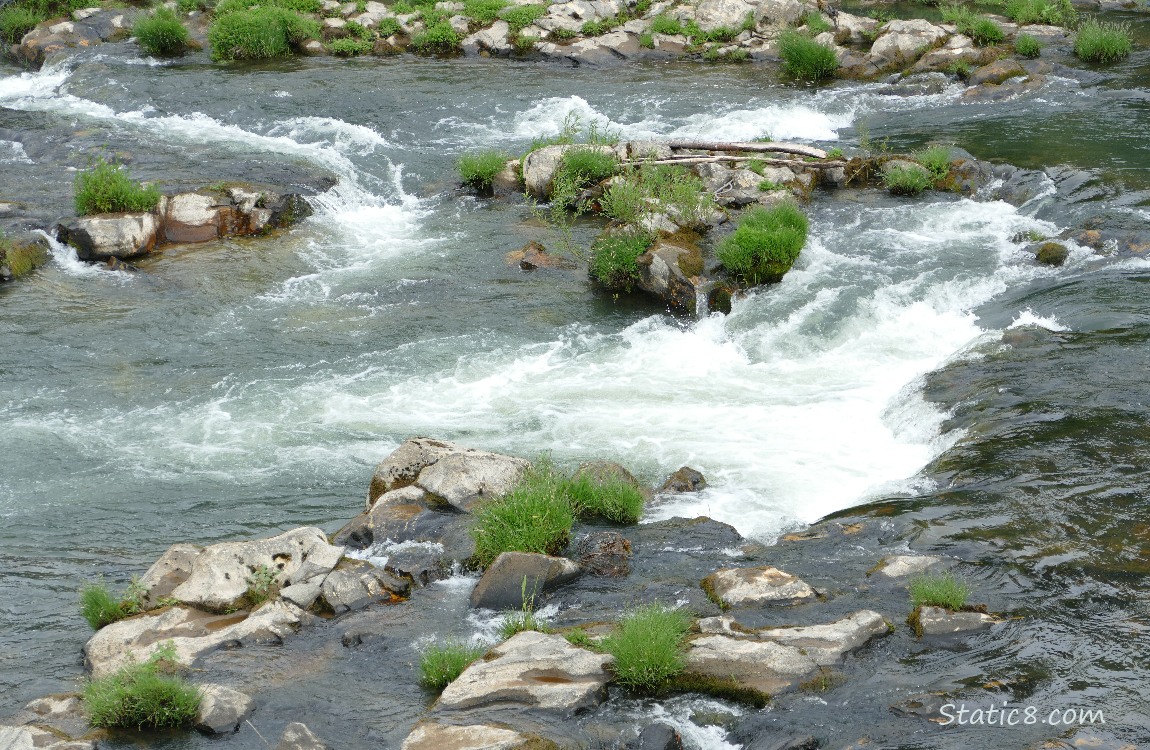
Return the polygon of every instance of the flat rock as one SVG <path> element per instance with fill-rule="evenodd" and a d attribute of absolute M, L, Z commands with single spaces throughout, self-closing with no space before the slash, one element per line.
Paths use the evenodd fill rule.
<path fill-rule="evenodd" d="M 168 242 L 191 243 L 208 241 L 219 237 L 221 229 L 221 211 L 216 199 L 211 196 L 194 193 L 173 195 L 166 199 L 163 209 L 164 217 L 164 237 Z"/>
<path fill-rule="evenodd" d="M 444 690 L 436 706 L 438 710 L 465 709 L 500 704 L 518 704 L 525 707 L 555 711 L 565 715 L 600 704 L 606 697 L 606 686 L 611 678 L 606 669 L 613 661 L 613 657 L 578 648 L 568 643 L 562 636 L 526 631 L 518 634 L 491 650 L 485 658 L 475 662 Z"/>
<path fill-rule="evenodd" d="M 65 736 L 74 738 L 84 736 L 91 731 L 82 698 L 77 694 L 60 694 L 42 697 L 29 702 L 20 712 L 9 720 L 14 724 L 34 725 L 40 728 L 49 730 L 61 737 Z"/>
<path fill-rule="evenodd" d="M 938 607 L 923 606 L 919 609 L 918 622 L 923 635 L 944 635 L 979 630 L 989 627 L 997 621 L 986 613 L 968 611 L 954 612 Z"/>
<path fill-rule="evenodd" d="M 468 448 L 449 442 L 423 438 L 413 438 L 406 441 L 378 465 L 373 475 L 369 493 L 368 508 L 385 492 L 411 485 L 415 485 L 458 510 L 466 512 L 479 500 L 506 494 L 516 485 L 530 463 L 522 459 Z"/>
<path fill-rule="evenodd" d="M 29 726 L 8 726 L 0 725 L 0 750 L 96 750 L 96 742 L 91 740 L 70 740 L 61 738 L 46 730 Z"/>
<path fill-rule="evenodd" d="M 868 58 L 879 69 L 902 65 L 913 61 L 920 57 L 924 49 L 928 49 L 937 45 L 949 35 L 945 30 L 923 19 L 894 20 L 887 23 L 868 54 Z"/>
<path fill-rule="evenodd" d="M 818 664 L 798 648 L 769 641 L 760 641 L 721 635 L 705 635 L 691 642 L 686 659 L 688 669 L 692 672 L 722 679 L 731 679 L 741 685 L 767 695 L 776 694 L 794 686 L 806 676 L 818 670 Z"/>
<path fill-rule="evenodd" d="M 889 633 L 892 627 L 881 614 L 870 610 L 860 610 L 842 619 L 829 623 L 789 628 L 769 628 L 757 631 L 757 638 L 800 648 L 820 666 L 828 666 L 839 663 L 844 655 L 865 645 L 870 639 Z"/>
<path fill-rule="evenodd" d="M 467 725 L 452 725 L 436 723 L 426 723 L 416 726 L 402 744 L 401 750 L 514 750 L 522 746 L 529 738 L 515 731 L 488 725 L 475 724 Z"/>
<path fill-rule="evenodd" d="M 200 686 L 201 702 L 194 728 L 206 734 L 229 734 L 237 731 L 241 723 L 254 712 L 254 702 L 251 697 L 239 691 L 221 685 L 208 684 Z"/>
<path fill-rule="evenodd" d="M 518 610 L 525 606 L 524 595 L 530 602 L 546 591 L 552 590 L 579 577 L 583 572 L 579 565 L 566 558 L 533 553 L 503 552 L 495 559 L 485 572 L 471 593 L 470 602 L 471 607 L 499 610 L 511 609 Z"/>
<path fill-rule="evenodd" d="M 898 578 L 923 572 L 932 566 L 942 562 L 942 558 L 934 556 L 916 555 L 899 555 L 885 558 L 874 572 L 878 575 L 894 578 Z"/>
<path fill-rule="evenodd" d="M 815 590 L 799 578 L 773 567 L 733 568 L 719 570 L 704 579 L 703 586 L 727 607 L 749 607 L 767 604 L 811 599 L 816 596 Z"/>
<path fill-rule="evenodd" d="M 968 81 L 969 85 L 976 86 L 986 84 L 999 85 L 1011 78 L 1027 75 L 1027 72 L 1017 60 L 1005 58 L 993 62 L 979 68 L 972 73 Z"/>
<path fill-rule="evenodd" d="M 701 0 L 696 7 L 695 20 L 699 27 L 704 31 L 711 31 L 722 28 L 733 30 L 739 30 L 748 14 L 757 19 L 759 10 L 758 5 L 740 0 Z"/>
<path fill-rule="evenodd" d="M 632 555 L 632 545 L 628 539 L 616 531 L 600 531 L 587 534 L 578 539 L 575 545 L 573 555 L 581 568 L 591 575 L 605 577 L 620 577 L 628 575 L 630 571 L 630 559 Z"/>
<path fill-rule="evenodd" d="M 638 288 L 664 302 L 672 310 L 695 314 L 697 299 L 695 280 L 703 271 L 703 258 L 698 248 L 660 240 L 648 250 L 637 257 L 635 262 L 639 272 Z"/>
<path fill-rule="evenodd" d="M 275 750 L 329 750 L 328 746 L 317 737 L 304 723 L 294 722 L 287 725 Z"/>

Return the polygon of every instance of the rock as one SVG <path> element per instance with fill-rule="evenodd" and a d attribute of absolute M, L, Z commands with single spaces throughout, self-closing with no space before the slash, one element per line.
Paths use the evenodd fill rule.
<path fill-rule="evenodd" d="M 164 238 L 169 242 L 191 243 L 208 241 L 216 238 L 220 235 L 221 219 L 219 206 L 213 197 L 194 193 L 174 195 L 167 199 L 164 220 Z"/>
<path fill-rule="evenodd" d="M 507 494 L 516 484 L 530 463 L 522 459 L 463 447 L 453 443 L 425 438 L 410 438 L 378 465 L 372 477 L 368 501 L 368 508 L 384 493 L 396 489 L 414 485 L 459 510 L 468 512 L 478 500 Z"/>
<path fill-rule="evenodd" d="M 5 750 L 96 750 L 97 745 L 94 740 L 70 740 L 61 738 L 49 731 L 31 726 L 8 726 L 0 725 L 0 749 Z"/>
<path fill-rule="evenodd" d="M 454 15 L 448 19 L 448 23 L 455 32 L 461 35 L 464 35 L 468 33 L 470 29 L 470 20 L 466 16 L 460 15 Z"/>
<path fill-rule="evenodd" d="M 79 694 L 61 694 L 47 696 L 31 701 L 9 721 L 13 724 L 31 725 L 54 732 L 58 737 L 82 737 L 91 731 L 84 703 Z"/>
<path fill-rule="evenodd" d="M 280 597 L 304 610 L 308 610 L 319 597 L 322 591 L 323 580 L 319 576 L 306 582 L 283 587 L 279 593 Z"/>
<path fill-rule="evenodd" d="M 548 710 L 569 716 L 579 710 L 600 704 L 606 697 L 606 686 L 611 678 L 606 669 L 613 661 L 613 657 L 588 651 L 571 645 L 561 636 L 524 631 L 491 650 L 486 657 L 473 663 L 454 681 L 445 688 L 436 706 L 440 710 L 468 709 L 496 704 Z"/>
<path fill-rule="evenodd" d="M 51 257 L 46 242 L 39 238 L 26 240 L 18 240 L 0 241 L 0 282 L 10 281 L 23 276 L 46 264 Z"/>
<path fill-rule="evenodd" d="M 899 716 L 909 718 L 921 718 L 941 723 L 946 720 L 942 717 L 941 709 L 944 705 L 953 702 L 953 698 L 943 693 L 925 693 L 910 696 L 904 700 L 890 706 L 891 711 Z"/>
<path fill-rule="evenodd" d="M 541 148 L 534 151 L 527 155 L 523 161 L 522 174 L 526 190 L 531 196 L 538 200 L 547 200 L 550 196 L 552 183 L 561 163 L 564 154 L 568 147 L 564 145 L 555 145 Z"/>
<path fill-rule="evenodd" d="M 587 479 L 596 483 L 616 480 L 624 482 L 640 490 L 645 489 L 634 475 L 619 463 L 611 461 L 590 461 L 582 464 L 578 467 L 573 476 L 577 479 Z"/>
<path fill-rule="evenodd" d="M 977 69 L 970 76 L 968 83 L 973 86 L 988 84 L 998 85 L 1011 78 L 1028 75 L 1026 71 L 1018 61 L 1010 58 L 1004 58 L 993 62 Z"/>
<path fill-rule="evenodd" d="M 438 502 L 429 493 L 413 485 L 388 492 L 376 499 L 370 510 L 352 520 L 335 534 L 334 542 L 362 550 L 378 542 L 402 543 L 415 542 L 434 546 L 445 566 L 453 560 L 465 560 L 474 553 L 474 540 L 469 532 L 466 515 Z"/>
<path fill-rule="evenodd" d="M 1065 245 L 1055 242 L 1044 242 L 1036 249 L 1036 258 L 1039 263 L 1052 266 L 1060 266 L 1064 264 L 1069 255 L 1069 251 Z"/>
<path fill-rule="evenodd" d="M 12 55 L 32 68 L 37 69 L 50 59 L 64 56 L 74 49 L 91 47 L 102 42 L 127 38 L 134 21 L 134 13 L 116 9 L 97 9 L 97 12 L 87 14 L 73 21 L 63 21 L 58 18 L 45 21 L 26 34 L 17 45 L 11 47 Z"/>
<path fill-rule="evenodd" d="M 156 606 L 159 599 L 169 597 L 174 589 L 186 580 L 191 573 L 193 563 L 203 548 L 191 544 L 179 543 L 170 547 L 145 573 L 139 580 L 140 585 L 146 590 L 145 601 L 152 606 Z"/>
<path fill-rule="evenodd" d="M 164 643 L 171 642 L 175 649 L 175 661 L 186 666 L 192 666 L 199 657 L 222 647 L 260 643 L 275 643 L 292 634 L 300 625 L 303 611 L 288 602 L 274 601 L 266 604 L 250 614 L 244 613 L 213 615 L 185 607 L 172 607 L 155 614 L 147 614 L 115 622 L 96 632 L 84 646 L 85 663 L 94 678 L 105 677 L 132 662 L 146 661 Z"/>
<path fill-rule="evenodd" d="M 574 554 L 580 567 L 590 575 L 605 577 L 620 577 L 628 575 L 630 571 L 629 561 L 632 555 L 632 547 L 630 541 L 617 532 L 611 531 L 600 531 L 585 535 L 579 539 L 575 546 Z"/>
<path fill-rule="evenodd" d="M 932 50 L 921 57 L 910 70 L 914 73 L 943 71 L 947 72 L 952 66 L 962 63 L 973 65 L 980 65 L 984 63 L 990 53 L 984 48 L 977 48 L 971 45 L 954 47 L 949 42 L 944 47 Z M 965 37 L 953 37 L 951 42 L 958 38 L 966 39 Z"/>
<path fill-rule="evenodd" d="M 540 243 L 532 241 L 519 250 L 508 253 L 504 258 L 509 265 L 516 265 L 522 270 L 529 271 L 541 268 L 569 268 L 574 265 L 565 258 L 549 254 Z"/>
<path fill-rule="evenodd" d="M 860 43 L 866 39 L 866 35 L 872 33 L 880 24 L 874 19 L 864 16 L 858 16 L 847 13 L 840 10 L 835 20 L 836 38 L 839 43 Z"/>
<path fill-rule="evenodd" d="M 961 95 L 961 99 L 968 102 L 998 102 L 1013 99 L 1034 92 L 1043 86 L 1047 79 L 1041 75 L 1030 75 L 1025 78 L 1017 78 L 1010 79 L 998 85 L 988 84 L 970 87 Z"/>
<path fill-rule="evenodd" d="M 488 725 L 469 725 L 461 726 L 433 723 L 425 723 L 416 726 L 402 744 L 401 750 L 516 750 L 524 745 L 529 738 L 515 731 Z"/>
<path fill-rule="evenodd" d="M 683 750 L 682 737 L 673 727 L 660 723 L 650 725 L 644 729 L 634 743 L 629 746 L 635 750 Z"/>
<path fill-rule="evenodd" d="M 697 247 L 671 243 L 661 240 L 637 258 L 636 262 L 639 272 L 638 288 L 663 301 L 670 309 L 694 315 L 696 311 L 697 298 L 695 281 L 703 271 L 703 260 L 701 252 Z"/>
<path fill-rule="evenodd" d="M 321 41 L 313 39 L 304 42 L 301 49 L 303 54 L 307 56 L 321 56 L 326 54 L 326 49 Z M 376 45 L 380 45 L 380 41 L 376 41 Z M 380 54 L 374 51 L 373 47 L 373 54 Z"/>
<path fill-rule="evenodd" d="M 660 492 L 669 493 L 683 493 L 703 491 L 707 485 L 704 475 L 691 467 L 683 466 L 672 474 L 661 487 Z"/>
<path fill-rule="evenodd" d="M 917 618 L 912 614 L 912 625 L 918 635 L 947 635 L 957 633 L 984 629 L 995 623 L 995 619 L 989 615 L 981 612 L 973 611 L 952 612 L 939 607 L 922 606 L 916 612 Z M 917 620 L 917 625 L 913 624 L 913 620 Z"/>
<path fill-rule="evenodd" d="M 484 608 L 496 610 L 520 610 L 525 606 L 524 593 L 531 602 L 544 592 L 552 590 L 579 577 L 583 572 L 579 565 L 565 558 L 532 553 L 506 552 L 500 554 L 488 568 L 471 593 L 470 605 L 475 608 Z"/>
<path fill-rule="evenodd" d="M 518 159 L 513 159 L 508 161 L 503 169 L 492 179 L 492 194 L 497 197 L 504 197 L 514 195 L 521 195 L 522 191 L 520 183 L 519 172 L 520 163 Z"/>
<path fill-rule="evenodd" d="M 68 220 L 57 226 L 57 236 L 60 242 L 73 246 L 81 260 L 102 261 L 112 258 L 126 259 L 146 254 L 154 248 L 158 239 L 159 221 L 154 213 L 126 213 L 122 214 L 107 214 L 81 217 Z"/>
<path fill-rule="evenodd" d="M 244 602 L 253 576 L 264 570 L 274 571 L 274 582 L 281 586 L 302 582 L 331 572 L 342 556 L 343 548 L 330 545 L 323 531 L 313 526 L 293 530 L 268 539 L 242 542 L 226 542 L 206 547 L 193 559 L 186 579 L 172 589 L 170 596 L 186 604 L 214 611 L 220 611 L 241 606 Z"/>
<path fill-rule="evenodd" d="M 347 560 L 323 579 L 320 597 L 320 607 L 336 615 L 363 608 L 373 603 L 384 601 L 391 602 L 410 594 L 410 584 L 393 577 L 364 561 L 354 560 Z"/>
<path fill-rule="evenodd" d="M 948 36 L 945 30 L 921 18 L 911 20 L 895 20 L 887 23 L 871 48 L 868 57 L 877 68 L 881 69 L 904 65 L 915 60 L 923 54 L 923 50 L 932 48 Z"/>
<path fill-rule="evenodd" d="M 893 579 L 923 572 L 932 566 L 941 562 L 942 558 L 934 556 L 912 555 L 901 555 L 884 558 L 873 572 Z"/>
<path fill-rule="evenodd" d="M 810 586 L 798 578 L 773 567 L 741 568 L 720 569 L 703 580 L 702 585 L 707 594 L 728 607 L 744 607 L 759 606 L 769 603 L 791 602 L 814 598 L 816 594 Z"/>
<path fill-rule="evenodd" d="M 597 37 L 585 38 L 561 48 L 561 56 L 577 64 L 604 65 L 637 58 L 642 52 L 637 36 L 621 30 L 616 30 Z"/>
<path fill-rule="evenodd" d="M 757 19 L 759 9 L 757 5 L 739 0 L 701 0 L 696 7 L 695 21 L 703 31 L 711 31 L 721 28 L 733 30 L 739 30 L 748 14 Z"/>
<path fill-rule="evenodd" d="M 809 4 L 798 0 L 761 0 L 758 5 L 758 16 L 763 20 L 769 21 L 777 25 L 790 26 L 797 25 L 808 10 L 815 9 L 814 3 Z"/>
<path fill-rule="evenodd" d="M 789 628 L 768 628 L 757 631 L 757 638 L 800 648 L 820 666 L 829 666 L 839 663 L 845 654 L 864 646 L 871 638 L 889 633 L 892 627 L 879 613 L 869 610 L 860 610 L 846 617 L 831 623 Z"/>
<path fill-rule="evenodd" d="M 229 734 L 237 731 L 241 723 L 254 712 L 254 702 L 248 695 L 221 685 L 208 684 L 200 686 L 201 702 L 194 728 L 206 734 Z"/>
<path fill-rule="evenodd" d="M 324 743 L 303 723 L 294 722 L 287 725 L 275 750 L 329 750 L 328 746 Z"/>
<path fill-rule="evenodd" d="M 414 586 L 426 586 L 436 581 L 446 578 L 450 575 L 450 566 L 444 556 L 444 549 L 442 545 L 432 544 L 422 544 L 404 545 L 400 544 L 398 548 L 389 550 L 388 559 L 384 567 L 385 572 L 397 577 L 409 580 Z"/>

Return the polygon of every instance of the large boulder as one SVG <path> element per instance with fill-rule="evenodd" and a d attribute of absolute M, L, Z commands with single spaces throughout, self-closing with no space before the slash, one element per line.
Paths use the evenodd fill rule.
<path fill-rule="evenodd" d="M 186 193 L 172 196 L 166 199 L 162 210 L 164 217 L 163 227 L 165 240 L 169 242 L 186 243 L 205 242 L 219 237 L 221 230 L 221 211 L 217 200 L 211 196 L 194 193 Z"/>
<path fill-rule="evenodd" d="M 1027 75 L 1027 72 L 1017 60 L 1005 58 L 990 63 L 975 70 L 970 76 L 968 83 L 973 86 L 988 84 L 999 85 L 1011 78 Z"/>
<path fill-rule="evenodd" d="M 223 685 L 207 684 L 200 687 L 201 701 L 195 724 L 196 729 L 206 734 L 230 734 L 238 730 L 240 724 L 254 712 L 254 703 L 250 696 Z"/>
<path fill-rule="evenodd" d="M 558 635 L 525 630 L 491 650 L 486 657 L 473 663 L 443 691 L 436 706 L 437 710 L 458 710 L 497 705 L 549 710 L 567 716 L 599 704 L 606 698 L 606 686 L 610 679 L 607 669 L 614 657 L 577 648 Z"/>
<path fill-rule="evenodd" d="M 796 25 L 808 11 L 817 9 L 815 2 L 808 3 L 801 0 L 761 0 L 758 5 L 758 17 L 775 25 L 788 26 Z"/>
<path fill-rule="evenodd" d="M 158 217 L 150 213 L 106 214 L 74 218 L 57 225 L 57 236 L 60 241 L 75 248 L 80 259 L 91 261 L 105 261 L 110 258 L 127 259 L 147 254 L 156 246 L 159 234 L 160 224 Z"/>
<path fill-rule="evenodd" d="M 748 15 L 757 20 L 759 5 L 741 0 L 701 0 L 696 7 L 695 21 L 703 31 L 711 31 L 722 28 L 739 31 Z"/>
<path fill-rule="evenodd" d="M 703 262 L 701 251 L 695 246 L 684 243 L 674 243 L 660 239 L 655 245 L 637 257 L 636 262 L 639 272 L 638 288 L 661 300 L 672 310 L 695 315 L 697 303 L 697 282 L 701 281 Z"/>
<path fill-rule="evenodd" d="M 506 21 L 499 20 L 495 22 L 491 27 L 481 30 L 464 38 L 461 44 L 464 54 L 471 56 L 486 54 L 492 56 L 509 56 L 514 50 L 510 37 L 510 28 Z"/>
<path fill-rule="evenodd" d="M 471 593 L 470 601 L 471 607 L 498 610 L 519 610 L 543 593 L 575 580 L 583 573 L 579 565 L 565 558 L 532 553 L 504 552 L 498 556 L 485 572 Z"/>
<path fill-rule="evenodd" d="M 375 470 L 369 490 L 368 509 L 383 493 L 409 486 L 416 486 L 459 511 L 468 512 L 477 501 L 506 494 L 518 483 L 530 463 L 523 459 L 464 447 L 454 443 L 421 437 L 408 439 L 380 463 Z"/>
<path fill-rule="evenodd" d="M 767 566 L 755 568 L 732 568 L 719 570 L 704 579 L 702 583 L 704 590 L 724 607 L 752 607 L 772 603 L 790 603 L 814 598 L 817 594 L 809 585 L 800 579 L 776 568 Z"/>
<path fill-rule="evenodd" d="M 109 9 L 87 14 L 78 14 L 73 19 L 57 18 L 43 22 L 25 35 L 18 44 L 11 47 L 12 55 L 33 69 L 38 69 L 48 60 L 66 55 L 73 49 L 88 48 L 103 42 L 127 38 L 133 25 L 135 10 Z"/>
<path fill-rule="evenodd" d="M 620 29 L 595 37 L 586 38 L 566 46 L 558 47 L 559 54 L 552 53 L 548 56 L 560 56 L 577 64 L 604 65 L 632 59 L 639 57 L 643 51 L 637 36 Z"/>
<path fill-rule="evenodd" d="M 344 549 L 328 543 L 323 531 L 314 527 L 303 527 L 263 540 L 220 543 L 204 548 L 193 558 L 186 579 L 172 589 L 169 596 L 183 603 L 213 611 L 220 611 L 237 608 L 247 603 L 249 588 L 254 580 L 262 576 L 272 579 L 275 584 L 283 586 L 299 583 L 329 574 L 341 560 Z M 157 578 L 150 569 L 144 580 Z M 167 567 L 172 558 L 166 555 L 162 560 Z"/>
<path fill-rule="evenodd" d="M 688 466 L 683 466 L 671 474 L 660 489 L 661 493 L 686 493 L 703 491 L 707 485 L 706 479 L 702 473 Z"/>
<path fill-rule="evenodd" d="M 924 52 L 940 44 L 948 35 L 945 30 L 923 19 L 889 21 L 883 28 L 881 34 L 875 41 L 868 56 L 875 66 L 881 69 L 906 65 L 918 59 Z"/>

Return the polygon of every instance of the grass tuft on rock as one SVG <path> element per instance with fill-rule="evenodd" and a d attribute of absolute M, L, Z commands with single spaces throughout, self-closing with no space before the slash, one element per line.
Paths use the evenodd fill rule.
<path fill-rule="evenodd" d="M 618 630 L 601 641 L 602 649 L 616 658 L 613 668 L 616 682 L 636 692 L 656 692 L 685 669 L 685 637 L 693 622 L 686 613 L 656 604 L 639 607 L 623 619 Z"/>
<path fill-rule="evenodd" d="M 753 285 L 777 281 L 790 269 L 805 244 L 809 226 L 807 218 L 793 203 L 787 202 L 770 208 L 756 207 L 749 210 L 743 217 L 734 233 L 728 236 L 717 248 L 716 255 L 730 273 L 748 284 Z"/>
<path fill-rule="evenodd" d="M 541 461 L 527 471 L 519 485 L 506 495 L 480 504 L 475 509 L 472 533 L 476 543 L 475 561 L 482 567 L 488 566 L 502 552 L 512 551 L 547 554 L 558 554 L 566 544 L 575 520 L 575 514 L 562 479 L 548 462 Z"/>
<path fill-rule="evenodd" d="M 464 0 L 464 7 L 463 14 L 482 26 L 489 26 L 499 18 L 499 14 L 507 5 L 506 0 Z"/>
<path fill-rule="evenodd" d="M 91 169 L 77 174 L 74 184 L 74 202 L 77 213 L 82 216 L 102 213 L 125 212 L 146 212 L 155 208 L 162 196 L 156 187 L 146 187 L 132 180 L 122 165 L 110 163 L 100 158 Z"/>
<path fill-rule="evenodd" d="M 838 68 L 838 60 L 834 50 L 816 42 L 806 35 L 793 30 L 783 31 L 779 38 L 779 54 L 783 61 L 786 73 L 797 80 L 814 81 L 832 77 Z"/>
<path fill-rule="evenodd" d="M 217 8 L 217 17 L 208 30 L 212 59 L 219 61 L 272 59 L 291 55 L 294 47 L 309 38 L 318 38 L 320 33 L 319 23 L 292 10 L 279 7 L 270 6 L 230 12 L 220 16 Z"/>
<path fill-rule="evenodd" d="M 508 23 L 511 34 L 516 35 L 537 20 L 547 14 L 547 9 L 544 5 L 531 4 L 516 6 L 501 12 L 502 19 Z"/>
<path fill-rule="evenodd" d="M 1131 28 L 1128 23 L 1106 22 L 1091 18 L 1079 27 L 1074 45 L 1074 54 L 1084 61 L 1104 63 L 1114 62 L 1126 58 L 1131 54 L 1133 46 L 1132 41 Z"/>
<path fill-rule="evenodd" d="M 429 690 L 441 691 L 461 674 L 472 663 L 485 654 L 484 648 L 456 642 L 449 642 L 444 644 L 436 644 L 428 647 L 421 655 L 419 666 L 420 674 L 420 684 Z"/>
<path fill-rule="evenodd" d="M 660 14 L 652 19 L 650 29 L 652 33 L 668 35 L 677 35 L 683 33 L 683 27 L 681 23 L 677 18 L 673 18 L 664 14 Z"/>
<path fill-rule="evenodd" d="M 592 255 L 589 268 L 591 276 L 608 290 L 628 292 L 639 282 L 639 271 L 636 259 L 649 249 L 653 243 L 653 238 L 648 234 L 641 232 L 620 232 L 600 236 L 593 244 L 591 250 Z"/>
<path fill-rule="evenodd" d="M 911 155 L 915 161 L 927 169 L 936 180 L 945 179 L 949 173 L 951 164 L 950 155 L 950 149 L 945 146 L 932 146 L 915 152 Z"/>
<path fill-rule="evenodd" d="M 970 592 L 970 586 L 950 572 L 937 574 L 928 574 L 915 577 L 909 582 L 909 589 L 912 606 L 916 610 L 922 606 L 942 607 L 952 611 L 959 611 L 966 605 Z"/>
<path fill-rule="evenodd" d="M 917 195 L 930 188 L 934 185 L 934 179 L 930 171 L 926 168 L 917 164 L 888 162 L 882 169 L 882 176 L 883 184 L 893 195 Z"/>
<path fill-rule="evenodd" d="M 41 14 L 30 8 L 20 5 L 0 9 L 0 38 L 7 44 L 19 44 L 23 37 L 45 18 Z"/>
<path fill-rule="evenodd" d="M 122 597 L 116 597 L 102 581 L 84 585 L 80 590 L 80 613 L 95 631 L 107 625 L 143 611 L 146 591 L 134 577 Z"/>
<path fill-rule="evenodd" d="M 175 674 L 174 650 L 169 647 L 157 651 L 148 661 L 127 666 L 107 677 L 91 680 L 85 684 L 82 693 L 91 726 L 99 728 L 118 728 L 139 730 L 187 727 L 194 722 L 198 714 L 201 698 L 198 689 Z"/>
<path fill-rule="evenodd" d="M 1077 14 L 1070 0 L 1007 0 L 1004 11 L 1006 16 L 1019 25 L 1036 24 L 1045 24 L 1066 27 L 1071 27 L 1076 23 Z"/>
<path fill-rule="evenodd" d="M 505 167 L 510 157 L 505 152 L 497 150 L 484 150 L 465 154 L 459 158 L 457 165 L 460 176 L 463 183 L 477 189 L 485 191 L 490 190 L 494 179 Z"/>
<path fill-rule="evenodd" d="M 977 17 L 966 31 L 976 45 L 981 47 L 990 46 L 1002 42 L 1005 38 L 1005 34 L 1001 27 L 991 19 L 986 17 Z"/>
<path fill-rule="evenodd" d="M 417 34 L 412 38 L 411 46 L 414 51 L 422 55 L 445 54 L 452 54 L 458 52 L 461 46 L 462 36 L 445 20 L 441 20 L 428 26 L 424 31 Z"/>
<path fill-rule="evenodd" d="M 168 57 L 183 55 L 187 48 L 189 33 L 172 10 L 160 6 L 153 15 L 140 18 L 133 27 L 133 34 L 142 48 L 150 55 Z"/>
<path fill-rule="evenodd" d="M 1014 50 L 1020 56 L 1033 59 L 1040 57 L 1043 45 L 1038 39 L 1028 34 L 1019 34 L 1014 41 Z"/>
<path fill-rule="evenodd" d="M 352 57 L 365 55 L 370 53 L 373 49 L 373 42 L 364 39 L 356 38 L 344 38 L 334 40 L 328 44 L 328 50 L 333 56 L 342 57 Z"/>
<path fill-rule="evenodd" d="M 599 476 L 579 475 L 568 481 L 567 490 L 577 516 L 582 519 L 596 518 L 622 524 L 633 524 L 639 521 L 645 505 L 645 497 L 639 489 L 629 482 L 617 476 Z"/>

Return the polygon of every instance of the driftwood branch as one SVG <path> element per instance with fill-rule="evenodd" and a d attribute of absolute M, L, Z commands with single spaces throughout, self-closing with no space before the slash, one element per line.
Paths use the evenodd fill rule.
<path fill-rule="evenodd" d="M 669 140 L 664 144 L 672 149 L 685 150 L 731 151 L 768 152 L 788 153 L 822 159 L 827 158 L 827 152 L 818 148 L 797 144 L 777 142 L 718 142 L 687 140 Z"/>
<path fill-rule="evenodd" d="M 830 160 L 818 162 L 809 162 L 800 160 L 756 157 L 721 156 L 685 156 L 674 158 L 623 162 L 622 166 L 641 166 L 645 164 L 658 165 L 675 165 L 729 162 L 745 162 L 754 161 L 771 166 L 794 166 L 806 168 L 827 169 L 847 166 L 847 162 L 843 160 Z"/>

